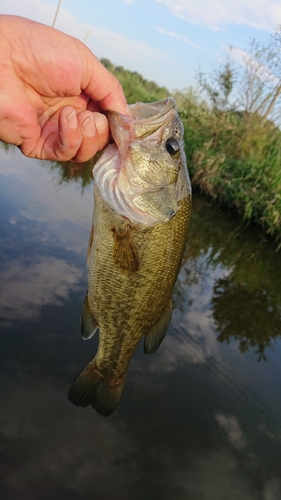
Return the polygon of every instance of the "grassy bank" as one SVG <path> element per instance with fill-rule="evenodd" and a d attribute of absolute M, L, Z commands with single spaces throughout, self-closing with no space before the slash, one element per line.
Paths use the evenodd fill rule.
<path fill-rule="evenodd" d="M 200 86 L 197 91 L 190 89 L 174 94 L 185 129 L 185 146 L 188 165 L 193 185 L 217 203 L 235 208 L 245 221 L 255 221 L 269 234 L 274 238 L 281 241 L 281 132 L 271 121 L 255 111 L 236 111 L 240 108 L 229 105 L 229 96 L 233 88 L 233 73 L 227 64 L 224 69 L 216 75 L 218 86 L 214 89 L 205 82 L 205 100 L 200 93 Z M 172 94 L 164 87 L 159 87 L 156 83 L 144 79 L 139 73 L 129 71 L 120 66 L 116 67 L 109 60 L 102 60 L 103 64 L 120 80 L 129 103 L 133 103 L 137 101 L 150 102 L 163 99 Z"/>
<path fill-rule="evenodd" d="M 205 102 L 197 100 L 192 92 L 184 94 L 177 94 L 177 99 L 180 113 L 185 129 L 185 140 L 186 152 L 193 185 L 198 187 L 201 191 L 220 204 L 235 207 L 241 215 L 245 221 L 254 220 L 262 226 L 264 230 L 276 239 L 281 240 L 281 132 L 271 121 L 261 119 L 259 115 L 234 112 L 214 112 Z"/>

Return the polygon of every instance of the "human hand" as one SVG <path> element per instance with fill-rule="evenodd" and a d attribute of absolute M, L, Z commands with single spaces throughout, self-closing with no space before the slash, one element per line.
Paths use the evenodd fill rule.
<path fill-rule="evenodd" d="M 0 15 L 0 59 L 1 63 L 0 86 L 0 140 L 18 145 L 24 155 L 34 158 L 62 161 L 69 160 L 80 162 L 88 160 L 98 151 L 103 149 L 109 141 L 110 133 L 107 118 L 102 112 L 108 110 L 116 111 L 126 115 L 130 113 L 120 84 L 116 78 L 108 71 L 82 42 L 55 29 L 20 17 Z"/>

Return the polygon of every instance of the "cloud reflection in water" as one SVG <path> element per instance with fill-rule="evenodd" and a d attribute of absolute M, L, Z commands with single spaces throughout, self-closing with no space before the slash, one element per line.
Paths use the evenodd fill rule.
<path fill-rule="evenodd" d="M 39 317 L 42 306 L 50 304 L 55 305 L 62 305 L 68 299 L 70 292 L 75 290 L 80 282 L 84 273 L 81 268 L 77 268 L 63 260 L 57 259 L 51 256 L 44 257 L 40 256 L 37 260 L 31 262 L 26 259 L 16 259 L 12 261 L 10 265 L 1 272 L 0 294 L 1 310 L 1 315 L 4 320 L 35 320 Z"/>
<path fill-rule="evenodd" d="M 89 408 L 83 409 L 74 407 L 67 401 L 67 391 L 77 368 L 93 357 L 96 341 L 82 342 L 78 330 L 80 301 L 84 295 L 86 283 L 85 256 L 92 209 L 92 189 L 86 190 L 82 199 L 75 185 L 60 187 L 53 173 L 36 161 L 24 159 L 17 150 L 12 156 L 0 151 L 1 199 L 0 237 L 2 250 L 0 299 L 4 323 L 0 337 L 0 499 L 43 500 L 81 500 L 116 498 L 141 500 L 145 499 L 182 500 L 279 500 L 281 495 L 280 475 L 280 457 L 281 431 L 276 415 L 280 414 L 280 389 L 278 381 L 280 347 L 278 343 L 269 363 L 261 365 L 250 351 L 239 357 L 236 341 L 230 345 L 217 342 L 218 332 L 210 306 L 215 282 L 228 276 L 231 270 L 227 265 L 210 264 L 208 251 L 203 250 L 186 261 L 181 271 L 174 296 L 174 313 L 168 334 L 161 347 L 153 356 L 145 357 L 140 346 L 130 365 L 125 393 L 116 414 L 105 420 Z M 55 322 L 53 305 L 60 311 Z"/>

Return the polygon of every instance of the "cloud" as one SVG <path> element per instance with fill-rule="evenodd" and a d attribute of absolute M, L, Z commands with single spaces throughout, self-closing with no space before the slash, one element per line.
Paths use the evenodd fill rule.
<path fill-rule="evenodd" d="M 7 466 L 5 476 L 1 475 L 2 482 L 13 497 L 28 499 L 32 490 L 35 499 L 46 495 L 46 488 L 50 498 L 58 497 L 59 492 L 62 491 L 60 498 L 78 498 L 77 493 L 82 496 L 92 494 L 94 488 L 97 498 L 107 497 L 114 498 L 114 489 L 117 484 L 124 492 L 127 483 L 128 471 L 131 478 L 138 475 L 138 461 L 129 429 L 125 429 L 122 422 L 113 419 L 105 421 L 90 408 L 81 411 L 70 404 L 66 398 L 67 383 L 61 381 L 43 378 L 41 373 L 38 377 L 21 376 L 20 380 L 5 379 L 5 387 L 1 394 L 5 403 L 0 415 L 0 434 L 1 442 L 6 444 L 1 448 L 2 458 Z M 118 481 L 115 480 L 117 459 L 118 461 Z M 114 481 L 108 481 L 108 477 L 112 477 Z"/>
<path fill-rule="evenodd" d="M 156 2 L 164 5 L 176 16 L 197 25 L 204 26 L 214 30 L 220 29 L 229 24 L 246 25 L 261 30 L 273 31 L 277 24 L 281 22 L 281 5 L 274 0 L 258 0 L 254 2 L 251 0 L 230 0 L 226 3 L 225 0 L 211 0 L 207 2 L 204 0 L 199 0 L 196 2 L 188 2 L 185 0 L 156 0 Z"/>
<path fill-rule="evenodd" d="M 60 247 L 74 252 L 85 260 L 93 207 L 93 186 L 87 187 L 80 198 L 79 203 L 73 204 L 73 198 L 79 196 L 81 191 L 79 183 L 75 182 L 64 183 L 60 184 L 61 180 L 59 169 L 50 170 L 48 162 L 42 162 L 24 157 L 17 148 L 12 147 L 7 151 L 0 149 L 0 172 L 2 192 L 1 201 L 10 207 L 5 218 L 0 221 L 0 225 L 5 223 L 14 227 L 12 234 L 15 238 L 14 245 L 18 243 L 20 233 L 21 245 L 30 244 L 31 238 L 35 246 L 39 244 L 49 248 Z M 10 245 L 9 240 L 2 242 L 2 252 L 4 245 Z"/>
<path fill-rule="evenodd" d="M 209 322 L 199 314 L 191 317 L 185 316 L 185 325 L 177 325 L 176 320 L 172 322 L 171 326 L 162 344 L 154 356 L 148 359 L 148 363 L 144 363 L 143 359 L 133 358 L 130 364 L 132 371 L 149 373 L 149 372 L 161 374 L 167 373 L 171 373 L 189 364 L 204 364 L 210 355 L 218 355 L 217 348 L 217 340 Z M 191 325 L 194 321 L 198 320 L 197 328 L 194 331 Z M 201 336 L 200 330 L 204 325 L 206 326 L 205 333 Z M 203 345 L 199 345 L 201 341 Z"/>
<path fill-rule="evenodd" d="M 72 291 L 84 285 L 86 270 L 86 252 L 92 209 L 92 190 L 73 208 L 73 195 L 77 196 L 77 184 L 69 184 L 66 189 L 58 186 L 58 182 L 51 183 L 52 175 L 47 168 L 43 168 L 38 161 L 25 158 L 15 147 L 6 151 L 0 150 L 0 169 L 1 185 L 3 190 L 1 200 L 7 208 L 5 217 L 1 221 L 1 236 L 2 254 L 9 257 L 2 259 L 0 289 L 1 317 L 7 325 L 16 320 L 37 320 L 43 306 L 51 304 L 60 305 L 67 299 Z M 68 251 L 74 261 L 70 262 L 63 258 Z M 54 252 L 57 256 L 51 256 Z"/>
<path fill-rule="evenodd" d="M 83 270 L 76 267 L 62 260 L 49 256 L 45 257 L 40 257 L 35 261 L 31 261 L 27 258 L 23 259 L 12 260 L 10 264 L 1 271 L 0 299 L 2 319 L 6 321 L 19 320 L 36 320 L 40 314 L 42 306 L 50 304 L 55 305 L 60 305 L 78 285 L 83 275 Z"/>
<path fill-rule="evenodd" d="M 186 37 L 184 35 L 178 34 L 169 30 L 165 29 L 166 28 L 156 27 L 157 31 L 162 34 L 168 36 L 172 38 L 175 38 L 188 44 L 197 49 L 199 48 L 199 46 L 195 44 Z"/>
<path fill-rule="evenodd" d="M 55 15 L 56 9 L 56 4 L 51 4 L 43 1 L 33 0 L 28 0 L 24 2 L 20 0 L 6 1 L 2 0 L 1 5 L 1 14 L 10 14 L 22 16 L 47 24 L 51 25 L 53 21 Z M 63 10 L 60 8 L 60 12 Z"/>
<path fill-rule="evenodd" d="M 265 485 L 264 489 L 264 493 L 263 500 L 279 500 L 281 497 L 281 482 L 279 478 L 273 478 L 268 481 Z"/>
<path fill-rule="evenodd" d="M 76 37 L 87 44 L 97 57 L 107 57 L 114 62 L 122 61 L 124 57 L 132 62 L 134 71 L 138 63 L 144 63 L 153 65 L 153 60 L 166 61 L 166 56 L 162 50 L 150 46 L 146 43 L 140 40 L 136 40 L 121 35 L 115 32 L 105 28 L 101 28 L 93 24 L 80 22 L 79 18 L 66 9 L 61 5 L 57 18 L 55 27 L 64 32 Z M 2 13 L 15 13 L 43 23 L 51 25 L 53 21 L 55 13 L 55 6 L 42 1 L 34 0 L 27 0 L 24 4 L 19 0 L 14 0 L 12 6 L 3 4 Z M 127 0 L 127 2 L 132 6 L 133 0 Z"/>
<path fill-rule="evenodd" d="M 89 43 L 98 57 L 106 56 L 110 58 L 114 61 L 119 60 L 124 56 L 134 64 L 134 68 L 136 68 L 138 63 L 152 64 L 155 60 L 164 62 L 166 59 L 165 53 L 161 50 L 150 46 L 145 42 L 125 37 L 107 29 L 99 28 L 95 26 L 89 26 L 88 28 L 90 32 Z"/>
<path fill-rule="evenodd" d="M 181 480 L 185 486 L 186 498 L 191 498 L 194 500 L 200 500 L 204 498 L 211 500 L 237 500 L 241 498 L 249 500 L 256 500 L 261 497 L 257 491 L 253 492 L 250 478 L 243 471 L 239 470 L 239 461 L 234 455 L 223 449 L 217 450 L 211 449 L 201 454 L 199 453 L 192 457 L 192 465 L 185 475 Z"/>
<path fill-rule="evenodd" d="M 171 323 L 165 339 L 153 358 L 153 363 L 144 364 L 138 359 L 133 359 L 131 363 L 132 370 L 139 372 L 167 373 L 176 371 L 180 367 L 190 364 L 197 365 L 208 364 L 210 360 L 216 359 L 220 364 L 221 360 L 219 347 L 217 339 L 217 333 L 212 315 L 210 315 L 209 306 L 213 292 L 214 280 L 221 276 L 227 275 L 228 271 L 218 266 L 216 270 L 212 270 L 211 266 L 202 273 L 202 283 L 186 283 L 186 267 L 183 267 L 179 274 L 178 280 L 175 288 L 174 295 L 178 307 L 174 309 Z M 212 361 L 209 368 L 215 376 L 218 368 Z M 199 267 L 204 260 L 207 267 L 205 255 L 197 258 Z M 192 302 L 192 309 L 187 305 Z M 185 310 L 184 314 L 181 309 Z"/>
<path fill-rule="evenodd" d="M 206 429 L 201 429 L 200 435 L 193 432 L 200 430 L 201 422 L 197 428 L 192 417 L 187 415 L 186 428 L 179 427 L 178 411 L 172 410 L 164 427 L 165 415 L 158 422 L 144 421 L 142 415 L 134 415 L 130 411 L 118 412 L 108 419 L 103 419 L 90 408 L 84 409 L 74 407 L 66 400 L 67 380 L 51 378 L 49 371 L 44 372 L 41 367 L 37 378 L 22 372 L 20 378 L 1 376 L 2 389 L 1 394 L 2 407 L 0 415 L 0 431 L 2 460 L 5 465 L 1 480 L 11 498 L 30 498 L 30 490 L 35 498 L 61 498 L 76 499 L 81 497 L 88 498 L 95 492 L 95 498 L 149 498 L 184 498 L 216 500 L 236 500 L 240 499 L 255 500 L 280 500 L 280 480 L 277 476 L 278 464 L 272 470 L 263 461 L 264 444 L 261 440 L 260 460 L 253 462 L 246 457 L 244 463 L 235 450 L 224 447 L 221 442 L 218 446 L 210 428 L 205 424 L 210 433 L 206 442 Z M 264 471 L 257 483 L 256 478 L 260 470 Z M 233 428 L 232 424 L 226 423 L 224 430 Z M 226 422 L 232 421 L 226 416 Z"/>
<path fill-rule="evenodd" d="M 252 73 L 258 77 L 261 81 L 266 82 L 277 84 L 280 82 L 280 79 L 271 74 L 269 70 L 263 65 L 257 61 L 246 51 L 242 49 L 233 47 L 225 47 L 224 50 L 232 59 L 245 68 L 246 67 L 250 69 Z"/>
<path fill-rule="evenodd" d="M 105 25 L 92 23 L 86 7 L 81 5 L 79 16 L 71 13 L 67 8 L 67 2 L 62 2 L 56 21 L 55 27 L 64 32 L 79 39 L 86 44 L 93 53 L 99 58 L 107 58 L 117 65 L 121 65 L 131 71 L 138 71 L 147 79 L 152 80 L 171 89 L 176 88 L 186 87 L 188 79 L 191 75 L 191 69 L 185 62 L 179 63 L 165 51 L 163 45 L 157 46 L 153 41 L 149 42 L 147 34 L 143 32 L 136 40 L 136 35 L 125 35 L 119 24 L 115 30 L 107 29 L 107 21 L 103 21 Z M 19 0 L 7 1 L 9 0 L 1 0 L 1 14 L 15 14 L 27 17 L 36 21 L 51 25 L 54 19 L 57 3 L 50 4 L 42 0 L 27 0 L 23 2 Z M 115 5 L 110 13 L 109 18 L 115 16 L 114 9 L 118 9 L 118 3 L 114 1 Z M 149 35 L 153 36 L 153 29 Z"/>
<path fill-rule="evenodd" d="M 236 417 L 222 414 L 223 413 L 217 413 L 215 416 L 216 421 L 218 422 L 220 426 L 226 433 L 229 440 L 232 444 L 237 450 L 244 450 L 246 446 L 246 441 L 242 430 L 238 421 Z"/>

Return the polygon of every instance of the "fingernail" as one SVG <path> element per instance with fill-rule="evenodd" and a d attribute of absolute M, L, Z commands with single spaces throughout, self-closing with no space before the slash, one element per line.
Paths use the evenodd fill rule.
<path fill-rule="evenodd" d="M 82 123 L 82 127 L 84 135 L 91 137 L 95 135 L 97 130 L 99 132 L 104 132 L 108 127 L 108 123 L 106 118 L 104 115 L 100 114 L 96 114 L 95 116 L 90 116 Z"/>
<path fill-rule="evenodd" d="M 97 130 L 101 133 L 107 130 L 108 130 L 108 121 L 104 114 L 98 114 L 96 115 L 95 116 L 95 122 Z"/>
<path fill-rule="evenodd" d="M 66 117 L 66 119 L 68 124 L 71 129 L 76 129 L 78 125 L 78 124 L 77 118 L 75 110 L 71 111 Z"/>

